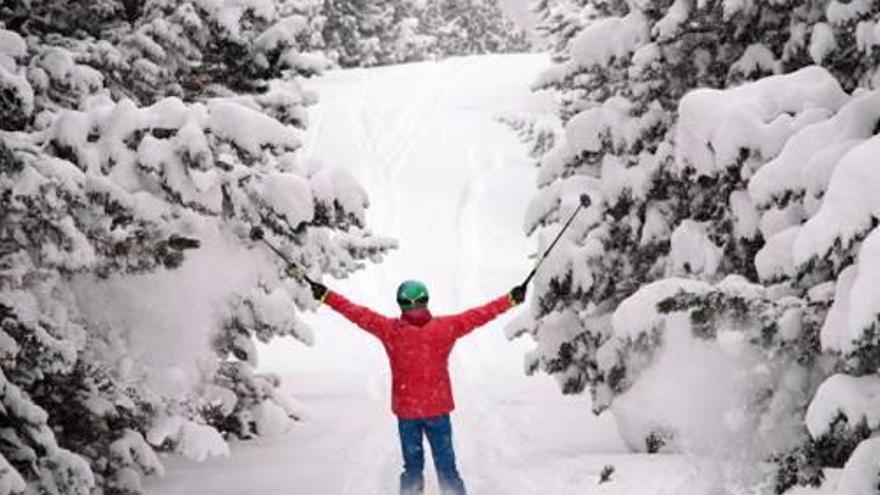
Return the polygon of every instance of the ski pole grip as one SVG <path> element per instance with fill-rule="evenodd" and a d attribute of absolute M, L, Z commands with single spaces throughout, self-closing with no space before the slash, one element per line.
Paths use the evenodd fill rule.
<path fill-rule="evenodd" d="M 587 208 L 591 205 L 592 201 L 589 195 L 587 194 L 581 194 L 579 200 L 580 198 L 580 203 L 581 207 L 586 208 Z"/>

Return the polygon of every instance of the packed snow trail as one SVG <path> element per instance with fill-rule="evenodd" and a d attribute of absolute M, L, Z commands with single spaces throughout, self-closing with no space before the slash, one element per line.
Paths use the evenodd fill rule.
<path fill-rule="evenodd" d="M 384 261 L 344 281 L 324 280 L 332 288 L 389 316 L 398 313 L 393 294 L 401 280 L 412 278 L 427 282 L 434 314 L 458 312 L 502 294 L 521 281 L 531 268 L 527 257 L 535 245 L 520 232 L 527 201 L 533 194 L 535 169 L 514 134 L 494 118 L 508 111 L 551 112 L 551 98 L 530 93 L 527 86 L 549 62 L 543 54 L 456 58 L 440 62 L 332 72 L 311 84 L 321 101 L 312 111 L 305 151 L 326 165 L 348 168 L 366 189 L 371 201 L 367 222 L 373 231 L 398 238 L 401 247 Z M 167 476 L 151 481 L 150 492 L 156 495 L 396 495 L 400 458 L 395 419 L 390 411 L 390 377 L 386 358 L 380 343 L 325 307 L 306 317 L 314 327 L 318 343 L 311 349 L 289 340 L 261 349 L 262 368 L 282 374 L 288 390 L 312 410 L 309 418 L 281 437 L 234 444 L 232 457 L 199 464 L 170 458 Z M 525 377 L 522 370 L 523 354 L 531 345 L 528 341 L 506 342 L 502 327 L 522 306 L 460 341 L 450 360 L 457 407 L 452 417 L 459 466 L 471 495 L 631 495 L 678 494 L 691 469 L 683 458 L 668 455 L 644 456 L 627 454 L 609 415 L 593 418 L 587 397 L 563 397 L 549 376 Z M 614 481 L 598 485 L 599 472 L 607 463 L 616 466 Z M 426 470 L 427 494 L 438 494 L 429 456 Z"/>

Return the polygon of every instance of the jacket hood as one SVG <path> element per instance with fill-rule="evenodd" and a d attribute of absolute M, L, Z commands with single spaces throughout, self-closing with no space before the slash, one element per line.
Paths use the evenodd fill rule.
<path fill-rule="evenodd" d="M 418 308 L 403 312 L 400 319 L 409 324 L 421 327 L 433 319 L 431 312 L 426 308 Z"/>

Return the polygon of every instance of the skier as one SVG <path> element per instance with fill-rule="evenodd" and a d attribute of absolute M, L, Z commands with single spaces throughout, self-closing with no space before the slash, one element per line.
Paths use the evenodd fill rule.
<path fill-rule="evenodd" d="M 498 316 L 525 299 L 526 283 L 516 286 L 508 293 L 486 304 L 452 316 L 433 316 L 428 309 L 429 294 L 424 283 L 411 280 L 401 283 L 397 291 L 397 301 L 401 310 L 400 318 L 388 318 L 362 306 L 353 303 L 319 283 L 309 280 L 315 299 L 324 303 L 355 324 L 378 338 L 384 346 L 391 365 L 393 387 L 392 394 L 392 410 L 397 417 L 404 467 L 400 480 L 400 495 L 417 495 L 423 493 L 424 481 L 423 473 L 424 463 L 423 435 L 427 437 L 431 449 L 439 482 L 444 495 L 466 495 L 466 489 L 456 467 L 450 418 L 454 405 L 448 369 L 448 357 L 457 339 Z"/>

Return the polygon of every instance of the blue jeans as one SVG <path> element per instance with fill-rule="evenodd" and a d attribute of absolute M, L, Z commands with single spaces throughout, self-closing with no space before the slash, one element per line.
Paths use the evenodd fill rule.
<path fill-rule="evenodd" d="M 449 414 L 442 416 L 424 419 L 400 419 L 398 424 L 404 463 L 404 470 L 400 477 L 400 495 L 419 495 L 423 493 L 424 483 L 424 463 L 423 434 L 428 438 L 441 490 L 444 495 L 466 495 L 466 489 L 456 467 L 452 438 L 452 430 Z"/>

